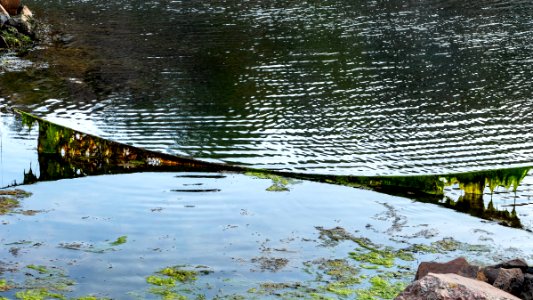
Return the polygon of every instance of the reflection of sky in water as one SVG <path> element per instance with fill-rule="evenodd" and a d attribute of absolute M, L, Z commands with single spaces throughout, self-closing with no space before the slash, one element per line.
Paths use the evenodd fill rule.
<path fill-rule="evenodd" d="M 532 233 L 505 227 L 439 207 L 369 191 L 304 181 L 290 186 L 290 192 L 266 192 L 271 181 L 235 174 L 227 174 L 225 178 L 203 178 L 197 172 L 195 178 L 177 177 L 178 173 L 137 173 L 139 174 L 98 176 L 52 182 L 42 182 L 24 188 L 34 194 L 23 201 L 24 209 L 46 210 L 34 216 L 1 216 L 0 220 L 6 222 L 0 242 L 4 244 L 24 240 L 43 244 L 37 247 L 24 246 L 17 257 L 12 256 L 4 246 L 0 251 L 0 261 L 63 267 L 78 284 L 73 288 L 80 294 L 98 292 L 116 298 L 123 298 L 127 292 L 148 290 L 144 278 L 162 267 L 183 264 L 208 266 L 214 273 L 200 280 L 201 284 L 208 282 L 212 288 L 202 291 L 211 296 L 220 292 L 244 292 L 261 281 L 290 282 L 314 279 L 314 275 L 304 272 L 302 263 L 319 258 L 345 258 L 357 245 L 346 241 L 335 247 L 321 247 L 316 226 L 331 228 L 340 226 L 356 236 L 366 237 L 377 243 L 398 248 L 406 247 L 410 243 L 427 243 L 451 236 L 462 242 L 489 245 L 493 254 L 484 253 L 479 259 L 486 262 L 518 256 L 528 257 L 533 251 L 533 245 L 526 242 Z M 98 248 L 108 248 L 108 242 L 125 235 L 128 242 L 115 250 L 101 254 L 58 248 L 61 243 L 84 242 Z M 261 270 L 251 260 L 260 256 L 289 259 L 288 265 L 276 273 Z M 199 185 L 203 189 L 219 189 L 220 192 L 196 193 L 171 191 L 177 189 L 197 189 Z M 456 254 L 441 254 L 438 259 L 445 260 Z M 432 233 L 425 237 L 420 232 Z"/>
<path fill-rule="evenodd" d="M 37 147 L 37 127 L 30 131 L 27 127 L 23 127 L 22 123 L 20 119 L 16 119 L 11 115 L 0 114 L 0 137 L 1 141 L 0 158 L 0 188 L 11 185 L 15 182 L 22 183 L 24 178 L 24 172 L 31 168 L 34 173 L 38 174 L 39 168 L 36 151 Z"/>

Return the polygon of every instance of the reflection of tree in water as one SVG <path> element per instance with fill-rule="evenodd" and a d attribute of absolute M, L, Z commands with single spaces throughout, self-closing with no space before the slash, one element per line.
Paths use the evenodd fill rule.
<path fill-rule="evenodd" d="M 37 122 L 39 127 L 38 149 L 40 173 L 38 179 L 31 169 L 25 173 L 24 184 L 32 183 L 38 180 L 53 180 L 103 174 L 111 174 L 154 171 L 184 171 L 217 172 L 223 171 L 244 172 L 254 171 L 258 174 L 271 175 L 284 176 L 372 189 L 394 195 L 403 195 L 413 199 L 438 204 L 485 219 L 501 221 L 505 226 L 522 227 L 514 206 L 512 212 L 496 210 L 491 199 L 486 208 L 483 199 L 484 190 L 488 187 L 492 193 L 496 187 L 504 187 L 508 190 L 512 187 L 515 192 L 521 181 L 527 174 L 530 168 L 501 169 L 463 173 L 436 175 L 404 176 L 332 176 L 303 174 L 255 169 L 224 164 L 204 162 L 195 159 L 154 152 L 104 139 L 67 128 L 19 111 L 23 118 L 23 123 L 30 127 Z M 456 202 L 445 194 L 445 188 L 457 184 L 464 193 Z"/>
<path fill-rule="evenodd" d="M 448 207 L 461 212 L 467 213 L 473 216 L 488 220 L 492 220 L 499 221 L 503 225 L 517 228 L 521 228 L 523 227 L 516 211 L 516 207 L 513 205 L 511 212 L 504 208 L 502 210 L 498 210 L 493 206 L 492 195 L 489 202 L 485 207 L 484 194 L 464 194 L 459 197 L 457 201 L 452 200 L 451 198 L 447 197 L 445 202 L 442 203 L 443 206 Z"/>

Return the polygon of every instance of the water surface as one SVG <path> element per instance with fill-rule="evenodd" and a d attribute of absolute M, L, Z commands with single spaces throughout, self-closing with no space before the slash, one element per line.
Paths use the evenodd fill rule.
<path fill-rule="evenodd" d="M 31 1 L 27 2 L 45 22 L 51 24 L 54 41 L 49 48 L 34 51 L 29 56 L 39 67 L 13 73 L 0 73 L 0 99 L 80 130 L 155 150 L 270 168 L 316 173 L 351 174 L 386 174 L 443 173 L 526 165 L 533 163 L 532 123 L 533 33 L 533 7 L 530 1 L 513 0 L 465 2 L 446 0 L 399 3 L 388 1 L 161 1 Z"/>
<path fill-rule="evenodd" d="M 205 295 L 208 299 L 239 294 L 247 298 L 265 299 L 279 297 L 251 293 L 250 289 L 265 283 L 299 283 L 303 286 L 318 286 L 323 284 L 313 269 L 321 260 L 344 259 L 362 275 L 373 276 L 393 271 L 407 272 L 400 279 L 410 281 L 419 261 L 438 257 L 441 262 L 461 254 L 478 263 L 488 264 L 518 256 L 530 260 L 533 244 L 523 242 L 531 238 L 530 232 L 505 227 L 435 206 L 369 191 L 318 183 L 302 182 L 291 185 L 288 192 L 267 192 L 270 180 L 235 174 L 183 173 L 139 173 L 135 174 L 98 176 L 39 183 L 24 187 L 34 195 L 23 200 L 22 210 L 30 210 L 37 213 L 0 215 L 2 234 L 0 238 L 0 266 L 15 270 L 4 272 L 1 277 L 22 286 L 0 294 L 9 297 L 35 280 L 30 274 L 38 278 L 43 277 L 27 267 L 33 265 L 62 270 L 76 283 L 62 292 L 71 296 L 94 295 L 120 299 L 162 299 L 150 291 L 152 287 L 145 279 L 164 267 L 179 265 L 192 267 L 199 266 L 211 272 L 199 278 L 192 286 L 183 284 L 192 291 L 182 293 Z M 415 244 L 429 244 L 441 241 L 453 241 L 451 250 L 436 254 L 417 251 L 414 261 L 396 261 L 396 267 L 376 266 L 382 271 L 367 269 L 359 262 L 348 257 L 350 252 L 362 250 L 356 242 L 341 239 L 337 241 L 321 236 L 321 229 L 341 228 L 352 236 L 368 239 L 381 247 L 389 246 L 393 249 L 403 249 Z M 275 267 L 261 263 L 273 259 L 284 262 Z M 110 244 L 122 236 L 126 237 L 126 243 L 118 245 Z M 198 188 L 217 191 L 213 192 L 197 192 Z M 358 287 L 366 288 L 366 279 Z"/>

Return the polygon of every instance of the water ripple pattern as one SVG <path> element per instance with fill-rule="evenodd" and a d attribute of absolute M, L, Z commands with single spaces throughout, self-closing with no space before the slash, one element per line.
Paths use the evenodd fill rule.
<path fill-rule="evenodd" d="M 47 91 L 25 97 L 6 96 L 10 102 L 28 105 L 33 111 L 64 124 L 120 141 L 155 150 L 188 155 L 203 159 L 248 164 L 256 167 L 331 174 L 401 174 L 453 172 L 533 164 L 533 5 L 531 1 L 466 1 L 438 0 L 401 2 L 397 1 L 206 1 L 118 1 L 89 0 L 47 3 L 47 7 L 63 7 L 48 18 L 64 18 L 76 40 L 65 47 L 89 47 L 94 63 L 82 70 L 61 71 L 62 86 L 47 86 Z M 45 4 L 33 1 L 38 9 Z"/>

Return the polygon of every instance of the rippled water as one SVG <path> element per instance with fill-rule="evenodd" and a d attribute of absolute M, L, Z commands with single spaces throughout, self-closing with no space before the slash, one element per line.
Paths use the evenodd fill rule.
<path fill-rule="evenodd" d="M 401 2 L 393 1 L 103 1 L 26 1 L 43 20 L 51 24 L 57 42 L 30 54 L 29 59 L 44 63 L 45 67 L 0 75 L 0 99 L 78 129 L 155 150 L 189 155 L 199 158 L 234 162 L 261 167 L 319 173 L 358 174 L 443 173 L 533 164 L 533 6 L 531 1 L 469 1 L 438 0 Z"/>

